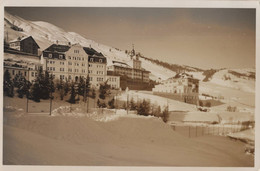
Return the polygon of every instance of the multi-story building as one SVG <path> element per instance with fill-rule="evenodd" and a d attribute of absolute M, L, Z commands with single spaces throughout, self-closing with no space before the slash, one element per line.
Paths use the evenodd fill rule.
<path fill-rule="evenodd" d="M 115 75 L 126 76 L 131 79 L 132 79 L 132 82 L 139 83 L 149 83 L 149 74 L 150 72 L 142 68 L 140 58 L 139 60 L 139 55 L 136 55 L 134 50 L 133 48 L 130 54 L 131 59 L 130 62 L 126 63 L 117 61 L 112 61 L 112 65 L 108 66 L 108 70 L 112 72 Z"/>
<path fill-rule="evenodd" d="M 120 77 L 118 76 L 108 75 L 107 72 L 107 60 L 102 53 L 98 53 L 97 51 L 92 48 L 85 47 L 83 48 L 85 51 L 87 55 L 88 53 L 89 70 L 88 70 L 90 82 L 92 87 L 100 87 L 98 86 L 106 81 L 107 81 L 107 84 L 116 89 L 120 88 Z"/>
<path fill-rule="evenodd" d="M 20 50 L 18 51 L 26 53 L 30 54 L 37 55 L 35 56 L 39 55 L 39 48 L 40 48 L 39 46 L 33 38 L 32 36 L 27 36 L 29 37 L 19 37 L 16 39 L 9 42 L 9 47 L 13 49 Z"/>
<path fill-rule="evenodd" d="M 54 78 L 63 80 L 67 79 L 69 81 L 78 81 L 80 76 L 82 76 L 86 78 L 88 74 L 88 56 L 85 52 L 82 46 L 78 44 L 71 45 L 71 46 L 67 45 L 63 45 L 53 44 L 52 45 L 43 51 L 41 61 L 43 65 L 43 69 L 48 71 L 53 74 Z"/>
<path fill-rule="evenodd" d="M 5 60 L 4 61 L 4 73 L 7 69 L 10 74 L 12 80 L 13 79 L 14 79 L 16 75 L 20 75 L 25 77 L 25 79 L 30 80 L 28 81 L 33 82 L 37 76 L 39 70 L 42 66 L 38 63 L 24 63 Z"/>
<path fill-rule="evenodd" d="M 119 88 L 120 84 L 115 85 L 115 83 L 120 83 L 120 76 L 111 76 L 107 77 L 107 68 L 106 70 L 107 61 L 103 54 L 96 51 L 92 48 L 84 47 L 78 44 L 70 45 L 60 45 L 54 44 L 49 47 L 43 51 L 41 59 L 41 63 L 43 64 L 43 69 L 48 71 L 52 73 L 55 79 L 59 79 L 77 82 L 80 76 L 86 78 L 89 76 L 90 82 L 92 87 L 98 88 L 100 84 L 104 83 L 107 80 L 118 80 L 113 82 L 109 81 L 108 82 L 109 85 L 114 88 Z"/>
<path fill-rule="evenodd" d="M 188 103 L 197 104 L 199 97 L 199 80 L 194 78 L 192 77 L 194 76 L 184 73 L 179 73 L 175 76 L 164 81 L 160 84 L 155 86 L 152 91 L 153 91 L 153 94 L 164 96 L 166 96 L 173 99 L 182 101 Z"/>

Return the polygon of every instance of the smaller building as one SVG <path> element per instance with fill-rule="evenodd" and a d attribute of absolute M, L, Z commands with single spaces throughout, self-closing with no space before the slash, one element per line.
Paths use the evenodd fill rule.
<path fill-rule="evenodd" d="M 175 75 L 175 76 L 164 81 L 160 84 L 155 86 L 152 91 L 153 91 L 153 95 L 154 94 L 170 98 L 188 103 L 195 104 L 197 104 L 199 99 L 199 80 L 194 78 L 193 77 L 193 76 L 186 73 L 179 73 Z"/>
<path fill-rule="evenodd" d="M 20 50 L 18 51 L 22 52 L 35 55 L 38 56 L 39 54 L 39 48 L 40 48 L 39 46 L 33 38 L 32 36 L 27 36 L 29 37 L 18 37 L 18 38 L 13 40 L 9 42 L 9 47 L 13 49 Z"/>
<path fill-rule="evenodd" d="M 106 77 L 107 83 L 112 89 L 120 89 L 120 76 L 109 75 L 109 73 Z"/>
<path fill-rule="evenodd" d="M 33 82 L 36 78 L 39 70 L 42 66 L 39 64 L 33 64 L 21 63 L 6 61 L 4 61 L 4 73 L 7 69 L 10 74 L 12 80 L 13 79 L 14 79 L 16 75 L 21 75 L 25 77 L 25 79 L 31 82 Z"/>

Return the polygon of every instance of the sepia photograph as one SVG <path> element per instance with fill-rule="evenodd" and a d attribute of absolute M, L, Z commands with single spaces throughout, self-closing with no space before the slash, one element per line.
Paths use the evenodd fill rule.
<path fill-rule="evenodd" d="M 2 165 L 7 166 L 27 165 L 42 166 L 74 166 L 183 167 L 234 167 L 255 168 L 255 164 L 256 63 L 256 8 L 220 8 L 136 7 L 72 7 L 4 6 L 2 71 L 3 83 L 3 108 Z"/>

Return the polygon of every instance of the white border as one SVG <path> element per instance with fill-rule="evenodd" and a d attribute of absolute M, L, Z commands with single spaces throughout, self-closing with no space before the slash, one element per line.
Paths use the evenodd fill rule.
<path fill-rule="evenodd" d="M 259 105 L 260 99 L 260 89 L 259 91 L 260 83 L 260 77 L 259 73 L 260 69 L 260 51 L 260 43 L 259 45 L 260 37 L 260 14 L 259 1 L 197 1 L 189 0 L 183 1 L 161 0 L 129 0 L 125 1 L 115 0 L 69 0 L 23 0 L 5 0 L 0 2 L 0 19 L 1 17 L 0 24 L 1 37 L 0 46 L 0 58 L 2 61 L 3 53 L 3 47 L 4 17 L 4 6 L 28 6 L 69 7 L 146 7 L 187 8 L 256 8 L 256 92 L 256 102 L 255 114 L 256 122 L 256 138 L 255 167 L 250 168 L 240 167 L 195 167 L 98 167 L 78 166 L 74 167 L 70 166 L 2 166 L 2 155 L 0 155 L 0 169 L 4 171 L 25 170 L 23 171 L 34 170 L 40 171 L 51 170 L 62 170 L 66 171 L 73 170 L 99 170 L 97 171 L 104 170 L 147 170 L 151 171 L 156 170 L 200 170 L 204 171 L 211 170 L 215 171 L 220 170 L 224 170 L 253 171 L 260 170 L 260 151 L 259 147 L 260 143 L 260 127 L 259 123 L 260 115 L 259 117 L 260 111 Z M 3 79 L 1 75 L 0 79 L 1 83 L 0 88 L 1 104 L 0 102 L 1 113 L 2 115 L 3 103 L 2 99 L 3 95 L 3 91 L 2 84 Z M 3 127 L 1 124 L 0 129 L 1 140 L 3 136 Z M 0 62 L 0 69 L 3 75 L 3 62 Z M 2 153 L 3 141 L 0 141 L 0 150 Z M 2 117 L 0 117 L 0 123 L 3 123 Z"/>

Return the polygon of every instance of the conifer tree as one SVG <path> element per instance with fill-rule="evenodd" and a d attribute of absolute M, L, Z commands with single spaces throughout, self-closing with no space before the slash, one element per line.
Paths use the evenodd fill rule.
<path fill-rule="evenodd" d="M 10 97 L 13 97 L 14 95 L 14 85 L 12 79 L 11 81 L 11 77 L 10 74 L 8 70 L 6 70 L 4 74 L 4 94 Z"/>
<path fill-rule="evenodd" d="M 135 103 L 133 98 L 131 98 L 130 103 L 130 110 L 136 110 L 137 107 Z"/>
<path fill-rule="evenodd" d="M 115 99 L 113 97 L 108 103 L 110 109 L 114 109 L 115 107 Z"/>
<path fill-rule="evenodd" d="M 169 118 L 169 108 L 170 107 L 166 106 L 163 111 L 162 114 L 162 118 L 164 122 L 167 122 Z"/>
<path fill-rule="evenodd" d="M 68 101 L 70 103 L 75 104 L 76 102 L 76 96 L 74 84 L 72 84 L 71 87 L 70 97 Z"/>

